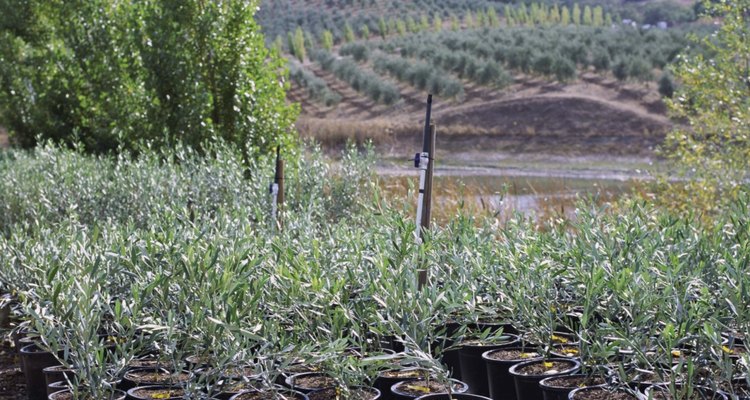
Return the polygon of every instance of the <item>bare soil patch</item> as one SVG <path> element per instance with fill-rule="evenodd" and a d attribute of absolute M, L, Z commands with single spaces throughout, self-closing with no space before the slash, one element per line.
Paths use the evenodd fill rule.
<path fill-rule="evenodd" d="M 667 111 L 654 83 L 622 83 L 611 77 L 585 71 L 576 82 L 561 84 L 519 74 L 510 88 L 498 89 L 464 82 L 466 94 L 463 99 L 435 99 L 433 114 L 441 144 L 455 151 L 469 151 L 587 155 L 652 156 L 654 148 L 663 141 L 664 136 L 675 124 L 667 117 Z M 371 139 L 383 150 L 420 144 L 426 94 L 401 84 L 402 101 L 391 107 L 375 104 L 329 74 L 309 63 L 305 66 L 329 83 L 330 88 L 342 95 L 342 103 L 335 107 L 324 107 L 309 100 L 300 88 L 291 88 L 290 100 L 300 102 L 303 111 L 297 126 L 303 137 L 313 137 L 329 147 L 338 148 L 349 139 L 361 142 Z"/>
<path fill-rule="evenodd" d="M 0 400 L 23 400 L 27 399 L 25 382 L 21 367 L 21 361 L 16 351 L 7 340 L 0 341 Z"/>

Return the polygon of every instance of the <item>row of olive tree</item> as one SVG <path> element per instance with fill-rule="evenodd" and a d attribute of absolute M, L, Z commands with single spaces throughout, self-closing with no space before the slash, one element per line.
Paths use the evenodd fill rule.
<path fill-rule="evenodd" d="M 450 75 L 432 65 L 421 62 L 411 62 L 405 59 L 398 57 L 390 57 L 379 53 L 374 60 L 373 65 L 376 72 L 383 74 L 387 74 L 401 81 L 408 83 L 418 89 L 422 90 L 426 90 L 436 95 L 446 98 L 462 97 L 464 93 L 463 85 L 458 81 L 450 77 Z"/>
<path fill-rule="evenodd" d="M 296 85 L 305 89 L 309 98 L 315 101 L 323 104 L 327 106 L 334 106 L 340 103 L 341 97 L 338 93 L 330 89 L 325 80 L 318 77 L 313 73 L 306 69 L 302 66 L 297 64 L 290 64 L 290 77 Z"/>
<path fill-rule="evenodd" d="M 349 84 L 352 88 L 358 92 L 366 94 L 371 100 L 388 105 L 396 103 L 400 98 L 400 92 L 396 86 L 386 81 L 379 76 L 363 69 L 354 61 L 350 58 L 337 59 L 334 55 L 324 50 L 319 50 L 313 56 L 318 64 L 326 71 L 332 72 L 335 77 Z"/>
<path fill-rule="evenodd" d="M 399 52 L 402 57 L 414 57 L 435 63 L 450 71 L 472 80 L 476 80 L 472 73 L 476 69 L 471 66 L 478 62 L 499 64 L 513 70 L 553 77 L 562 81 L 573 79 L 577 69 L 592 67 L 599 71 L 610 71 L 619 79 L 653 80 L 655 69 L 664 69 L 688 44 L 683 30 L 663 31 L 655 30 L 644 32 L 633 29 L 609 29 L 589 27 L 515 27 L 508 29 L 489 30 L 485 29 L 460 32 L 443 32 L 439 34 L 422 34 L 394 39 L 378 44 L 379 48 L 388 53 Z"/>

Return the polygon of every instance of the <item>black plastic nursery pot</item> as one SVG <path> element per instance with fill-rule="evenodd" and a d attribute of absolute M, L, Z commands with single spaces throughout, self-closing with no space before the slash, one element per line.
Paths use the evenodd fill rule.
<path fill-rule="evenodd" d="M 402 352 L 405 350 L 403 343 L 399 338 L 394 335 L 387 335 L 382 337 L 380 341 L 381 345 L 385 348 L 389 349 L 397 353 Z"/>
<path fill-rule="evenodd" d="M 485 396 L 489 396 L 488 376 L 485 364 L 481 355 L 487 351 L 505 348 L 511 348 L 520 344 L 520 337 L 510 334 L 504 334 L 503 337 L 507 337 L 507 340 L 499 343 L 484 343 L 477 341 L 470 341 L 464 342 L 459 350 L 460 363 L 462 380 L 469 385 L 469 393 Z"/>
<path fill-rule="evenodd" d="M 244 391 L 230 398 L 230 400 L 308 400 L 308 396 L 306 394 L 296 391 L 287 389 L 276 392 L 252 390 Z"/>
<path fill-rule="evenodd" d="M 725 343 L 729 346 L 740 345 L 745 345 L 746 340 L 744 334 L 737 332 L 733 332 L 724 332 L 720 335 L 725 339 Z"/>
<path fill-rule="evenodd" d="M 633 367 L 625 371 L 629 379 L 627 383 L 630 388 L 639 390 L 640 391 L 644 391 L 649 387 L 653 385 L 663 385 L 668 384 L 672 371 L 668 369 L 654 370 L 649 370 Z"/>
<path fill-rule="evenodd" d="M 644 394 L 645 399 L 660 400 L 672 400 L 672 397 L 669 393 L 669 388 L 665 385 L 652 385 L 645 389 Z M 729 396 L 721 392 L 715 391 L 709 388 L 697 386 L 692 389 L 698 393 L 701 400 L 728 400 Z M 676 388 L 680 389 L 679 384 Z"/>
<path fill-rule="evenodd" d="M 403 369 L 383 371 L 378 374 L 373 383 L 373 387 L 381 392 L 381 400 L 390 400 L 394 399 L 391 389 L 392 385 L 403 381 L 425 377 L 429 374 L 426 370 L 417 368 L 409 368 Z"/>
<path fill-rule="evenodd" d="M 450 373 L 453 378 L 461 380 L 463 377 L 461 372 L 460 361 L 460 348 L 452 348 L 444 351 L 443 352 L 441 359 L 442 362 Z"/>
<path fill-rule="evenodd" d="M 6 329 L 10 328 L 11 305 L 7 303 L 0 307 L 0 329 Z"/>
<path fill-rule="evenodd" d="M 216 382 L 214 387 L 221 391 L 213 397 L 219 400 L 227 400 L 235 395 L 245 391 L 256 390 L 262 386 L 262 382 L 255 380 L 226 379 Z"/>
<path fill-rule="evenodd" d="M 430 394 L 419 397 L 417 400 L 490 400 L 489 398 L 482 396 L 474 394 L 464 393 L 459 394 L 459 393 L 448 394 L 444 393 L 438 394 Z"/>
<path fill-rule="evenodd" d="M 156 355 L 147 355 L 131 360 L 127 365 L 128 367 L 133 369 L 148 368 L 153 368 L 153 369 L 166 367 L 167 365 L 161 362 Z"/>
<path fill-rule="evenodd" d="M 362 386 L 349 388 L 350 392 L 349 397 L 346 397 L 341 394 L 339 389 L 335 387 L 320 389 L 315 390 L 307 394 L 308 400 L 337 400 L 347 398 L 361 400 L 380 400 L 381 393 L 378 389 Z"/>
<path fill-rule="evenodd" d="M 513 377 L 509 374 L 509 369 L 514 365 L 522 362 L 542 359 L 541 355 L 530 348 L 514 347 L 487 351 L 481 355 L 486 368 L 486 375 L 488 379 L 489 397 L 495 400 L 516 400 L 515 383 Z"/>
<path fill-rule="evenodd" d="M 619 388 L 611 388 L 604 386 L 596 386 L 594 387 L 588 387 L 578 388 L 571 391 L 568 397 L 568 400 L 598 400 L 602 399 L 613 400 L 644 400 L 644 396 L 633 390 L 626 390 Z"/>
<path fill-rule="evenodd" d="M 169 387 L 176 386 L 180 386 L 188 382 L 191 378 L 191 374 L 186 372 L 175 373 L 166 369 L 154 369 L 145 368 L 141 369 L 134 369 L 126 372 L 118 388 L 126 391 L 134 387 L 151 386 L 164 386 Z"/>
<path fill-rule="evenodd" d="M 550 351 L 551 355 L 558 358 L 569 358 L 580 359 L 580 348 L 576 345 L 555 345 Z"/>
<path fill-rule="evenodd" d="M 607 382 L 603 377 L 590 376 L 581 374 L 576 374 L 572 375 L 568 375 L 548 377 L 540 381 L 539 385 L 542 391 L 544 400 L 568 400 L 569 393 L 573 390 L 582 387 L 604 386 Z"/>
<path fill-rule="evenodd" d="M 52 393 L 48 396 L 48 400 L 75 400 L 73 393 L 69 389 L 66 389 Z M 109 397 L 96 400 L 122 400 L 126 399 L 126 393 L 120 390 L 114 390 Z"/>
<path fill-rule="evenodd" d="M 750 386 L 747 381 L 745 377 L 739 377 L 734 379 L 727 385 L 722 386 L 721 391 L 725 395 L 733 400 L 750 400 Z"/>
<path fill-rule="evenodd" d="M 52 353 L 43 350 L 33 344 L 23 347 L 20 352 L 22 361 L 23 371 L 25 378 L 28 396 L 29 400 L 46 400 L 48 396 L 47 391 L 47 387 L 45 379 L 44 369 L 48 367 L 61 365 L 60 363 Z"/>
<path fill-rule="evenodd" d="M 51 393 L 49 393 L 49 394 L 57 392 L 66 389 L 70 388 L 69 387 L 68 383 L 65 381 L 57 381 L 59 382 L 54 382 L 48 385 L 48 393 L 51 389 Z"/>
<path fill-rule="evenodd" d="M 20 354 L 20 349 L 25 346 L 21 344 L 21 339 L 25 338 L 27 334 L 26 330 L 22 328 L 23 329 L 13 330 L 11 332 L 11 339 L 13 343 L 15 351 Z"/>
<path fill-rule="evenodd" d="M 74 370 L 60 365 L 56 365 L 58 366 L 53 366 L 44 368 L 43 371 L 45 378 L 45 384 L 47 388 L 47 394 L 49 395 L 61 390 L 56 387 L 51 387 L 52 384 L 58 382 L 63 382 L 67 383 L 67 380 L 73 379 L 75 372 Z"/>
<path fill-rule="evenodd" d="M 182 400 L 185 394 L 185 390 L 183 388 L 172 386 L 139 386 L 127 390 L 126 400 Z"/>
<path fill-rule="evenodd" d="M 551 343 L 555 346 L 564 345 L 569 346 L 578 345 L 579 341 L 578 337 L 572 333 L 566 332 L 554 331 L 551 337 Z"/>
<path fill-rule="evenodd" d="M 303 363 L 295 363 L 285 368 L 277 377 L 275 383 L 283 386 L 290 387 L 287 383 L 287 381 L 291 376 L 303 373 L 321 372 L 319 366 Z"/>
<path fill-rule="evenodd" d="M 287 387 L 291 388 L 292 390 L 307 394 L 315 390 L 335 387 L 337 383 L 333 377 L 321 372 L 310 372 L 308 373 L 295 374 L 287 378 L 285 383 Z"/>
<path fill-rule="evenodd" d="M 482 333 L 483 332 L 489 331 L 490 335 L 501 331 L 505 334 L 510 334 L 517 335 L 520 333 L 518 331 L 511 323 L 503 321 L 480 320 L 479 322 L 473 324 L 467 325 L 471 330 Z"/>
<path fill-rule="evenodd" d="M 26 333 L 19 336 L 18 341 L 18 345 L 19 351 L 24 347 L 34 344 L 38 345 L 42 342 L 38 336 L 27 333 Z"/>
<path fill-rule="evenodd" d="M 185 361 L 189 370 L 194 370 L 194 369 L 210 367 L 212 364 L 212 357 L 204 355 L 199 355 L 191 355 L 185 358 Z"/>
<path fill-rule="evenodd" d="M 543 394 L 539 383 L 542 379 L 553 376 L 558 376 L 574 374 L 580 370 L 581 364 L 577 360 L 569 359 L 554 358 L 552 359 L 546 359 L 529 361 L 520 363 L 513 366 L 509 369 L 509 373 L 513 376 L 516 390 L 516 394 L 517 400 L 543 400 Z"/>
<path fill-rule="evenodd" d="M 397 383 L 392 386 L 390 390 L 396 400 L 412 400 L 427 394 L 448 393 L 449 389 L 451 393 L 466 393 L 469 388 L 466 383 L 453 379 L 449 379 L 451 387 L 449 388 L 433 379 L 432 380 L 420 379 L 414 379 Z"/>
<path fill-rule="evenodd" d="M 452 338 L 458 333 L 462 326 L 459 322 L 451 321 L 436 329 L 436 332 L 443 331 L 442 337 L 444 338 L 436 340 L 433 344 L 433 348 L 439 348 L 443 349 L 441 357 L 441 361 L 447 368 L 453 378 L 461 380 L 459 352 L 459 348 L 453 348 L 447 349 L 455 344 L 455 342 Z"/>

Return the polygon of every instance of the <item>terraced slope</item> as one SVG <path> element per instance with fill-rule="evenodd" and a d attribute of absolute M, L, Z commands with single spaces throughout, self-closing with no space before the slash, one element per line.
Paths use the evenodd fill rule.
<path fill-rule="evenodd" d="M 398 151 L 405 144 L 418 142 L 427 92 L 436 94 L 434 116 L 442 139 L 455 149 L 584 155 L 595 154 L 650 156 L 672 125 L 658 89 L 667 65 L 686 47 L 685 31 L 701 31 L 701 24 L 680 25 L 666 29 L 635 28 L 610 16 L 618 1 L 572 3 L 564 6 L 542 1 L 525 5 L 472 0 L 423 0 L 404 2 L 384 0 L 281 0 L 267 5 L 260 18 L 267 32 L 284 32 L 273 42 L 288 54 L 293 72 L 289 99 L 303 106 L 298 131 L 335 147 L 352 138 L 358 140 L 373 139 L 376 143 Z M 583 18 L 574 22 L 569 16 L 583 11 Z"/>

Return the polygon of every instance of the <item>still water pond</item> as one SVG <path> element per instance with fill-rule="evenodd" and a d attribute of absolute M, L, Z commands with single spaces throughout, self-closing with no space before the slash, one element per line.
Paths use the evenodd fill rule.
<path fill-rule="evenodd" d="M 439 216 L 441 212 L 450 214 L 460 207 L 474 211 L 483 211 L 507 217 L 516 212 L 531 216 L 540 216 L 558 214 L 573 215 L 576 204 L 580 199 L 591 198 L 600 203 L 612 200 L 631 190 L 637 183 L 632 179 L 620 176 L 603 178 L 595 177 L 538 176 L 532 175 L 520 176 L 481 172 L 477 173 L 456 171 L 437 171 L 434 180 L 434 203 L 437 208 L 434 212 Z M 414 194 L 418 185 L 418 175 L 410 170 L 397 173 L 393 171 L 386 171 L 380 175 L 386 192 L 401 195 Z"/>

